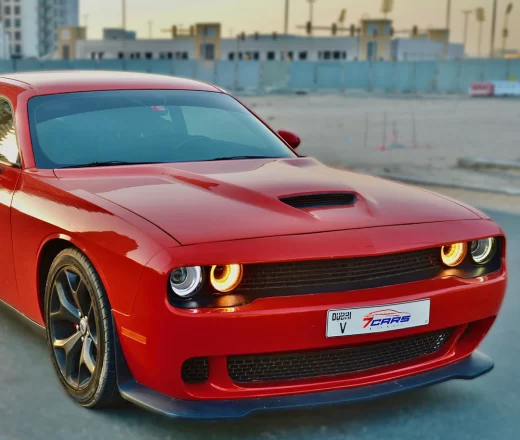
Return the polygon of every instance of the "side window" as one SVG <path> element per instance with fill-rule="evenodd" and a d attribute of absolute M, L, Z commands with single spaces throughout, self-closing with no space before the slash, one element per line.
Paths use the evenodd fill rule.
<path fill-rule="evenodd" d="M 20 158 L 16 138 L 12 109 L 9 103 L 3 99 L 0 98 L 0 161 L 16 164 L 20 164 Z"/>

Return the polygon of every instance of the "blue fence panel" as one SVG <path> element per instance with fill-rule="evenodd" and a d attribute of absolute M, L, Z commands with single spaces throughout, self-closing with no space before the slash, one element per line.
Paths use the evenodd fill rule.
<path fill-rule="evenodd" d="M 260 61 L 247 61 L 239 64 L 239 68 L 238 72 L 239 76 L 239 87 L 245 89 L 258 89 L 260 86 Z"/>
<path fill-rule="evenodd" d="M 173 73 L 175 76 L 193 79 L 197 74 L 196 67 L 196 62 L 188 60 L 184 60 L 180 61 L 175 61 L 173 64 Z"/>
<path fill-rule="evenodd" d="M 123 71 L 127 70 L 126 65 L 127 60 L 117 60 L 113 59 L 115 60 L 102 60 L 98 61 L 98 68 L 101 70 Z"/>
<path fill-rule="evenodd" d="M 157 74 L 173 75 L 173 64 L 172 60 L 153 60 L 151 66 L 151 72 Z"/>
<path fill-rule="evenodd" d="M 72 62 L 70 67 L 75 70 L 97 70 L 99 69 L 99 65 L 97 61 L 91 60 L 74 60 L 76 61 Z"/>
<path fill-rule="evenodd" d="M 483 78 L 486 81 L 502 81 L 508 79 L 508 69 L 507 60 L 488 60 L 482 64 Z"/>
<path fill-rule="evenodd" d="M 329 88 L 338 89 L 344 87 L 344 82 L 343 77 L 344 67 L 343 63 L 331 63 L 327 62 L 325 63 L 319 63 L 317 66 L 316 76 L 317 80 L 317 87 L 321 89 Z"/>
<path fill-rule="evenodd" d="M 394 78 L 395 68 L 394 63 L 390 62 L 378 62 L 372 64 L 371 69 L 372 89 L 377 89 L 390 90 L 394 88 Z"/>
<path fill-rule="evenodd" d="M 214 63 L 210 62 L 196 62 L 193 77 L 191 78 L 206 82 L 213 83 L 215 79 L 214 70 Z"/>
<path fill-rule="evenodd" d="M 261 80 L 260 80 L 262 88 L 269 90 L 286 89 L 288 82 L 288 75 L 289 63 L 282 61 L 269 61 L 261 64 L 260 68 L 261 70 Z"/>
<path fill-rule="evenodd" d="M 231 89 L 235 88 L 235 73 L 237 66 L 236 61 L 219 61 L 216 63 L 215 84 L 226 89 Z"/>
<path fill-rule="evenodd" d="M 467 91 L 472 83 L 475 82 L 484 81 L 485 79 L 484 74 L 485 64 L 490 61 L 472 60 L 466 60 L 461 62 L 460 63 L 460 75 L 458 83 L 458 91 L 463 92 Z"/>
<path fill-rule="evenodd" d="M 41 70 L 49 71 L 64 70 L 72 70 L 73 68 L 73 63 L 72 61 L 60 60 L 47 60 L 41 62 Z"/>
<path fill-rule="evenodd" d="M 133 59 L 135 60 L 125 60 L 125 67 L 127 71 L 132 72 L 138 72 L 151 73 L 152 71 L 152 65 L 153 61 L 151 60 L 137 60 Z"/>
<path fill-rule="evenodd" d="M 416 72 L 415 73 L 415 90 L 423 92 L 432 92 L 436 91 L 437 71 L 437 66 L 435 61 L 418 61 L 415 65 Z"/>
<path fill-rule="evenodd" d="M 10 60 L 0 60 L 0 73 L 12 73 L 14 70 L 13 66 L 13 62 Z"/>
<path fill-rule="evenodd" d="M 517 81 L 520 81 L 520 59 L 513 59 L 511 60 L 507 60 L 507 75 L 508 79 L 511 78 L 516 78 Z"/>
<path fill-rule="evenodd" d="M 363 89 L 367 90 L 370 86 L 369 76 L 370 62 L 363 62 L 354 61 L 350 62 L 345 62 L 345 88 L 350 89 Z"/>
<path fill-rule="evenodd" d="M 416 77 L 417 73 L 416 66 L 416 62 L 408 61 L 403 61 L 395 63 L 394 80 L 394 90 L 402 92 L 412 92 L 416 90 Z"/>
<path fill-rule="evenodd" d="M 33 59 L 24 59 L 22 60 L 15 60 L 9 61 L 12 71 L 21 72 L 39 71 L 43 70 L 41 60 Z"/>
<path fill-rule="evenodd" d="M 289 87 L 293 89 L 311 89 L 316 87 L 315 80 L 316 71 L 315 70 L 315 63 L 306 61 L 297 61 L 291 63 L 290 68 L 289 83 Z"/>
<path fill-rule="evenodd" d="M 461 61 L 440 61 L 437 65 L 438 69 L 437 80 L 437 90 L 441 92 L 450 92 L 448 93 L 460 92 L 460 79 Z"/>

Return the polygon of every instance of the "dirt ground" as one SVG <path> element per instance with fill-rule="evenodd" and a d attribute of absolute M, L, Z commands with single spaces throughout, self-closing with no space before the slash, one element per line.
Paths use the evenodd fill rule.
<path fill-rule="evenodd" d="M 242 100 L 275 128 L 295 131 L 303 140 L 299 150 L 302 154 L 316 157 L 326 163 L 334 164 L 378 174 L 402 175 L 414 178 L 420 177 L 439 182 L 476 185 L 520 189 L 520 174 L 501 171 L 489 172 L 466 170 L 457 167 L 457 160 L 462 157 L 488 157 L 505 160 L 520 160 L 520 101 L 513 98 L 500 99 L 451 97 L 426 98 L 387 97 L 354 97 L 335 95 L 280 95 L 247 97 Z"/>

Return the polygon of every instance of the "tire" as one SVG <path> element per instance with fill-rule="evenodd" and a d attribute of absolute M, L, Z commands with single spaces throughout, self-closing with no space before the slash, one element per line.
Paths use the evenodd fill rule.
<path fill-rule="evenodd" d="M 53 364 L 59 381 L 71 398 L 79 405 L 89 408 L 99 408 L 116 405 L 122 403 L 117 384 L 114 332 L 111 310 L 107 295 L 96 271 L 89 259 L 76 248 L 68 248 L 59 253 L 50 267 L 45 288 L 45 315 L 47 339 Z"/>

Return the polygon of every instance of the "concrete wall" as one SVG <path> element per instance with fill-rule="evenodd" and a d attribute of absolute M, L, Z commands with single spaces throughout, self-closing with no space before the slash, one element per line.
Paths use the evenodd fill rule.
<path fill-rule="evenodd" d="M 80 70 L 119 70 L 155 73 L 197 79 L 216 84 L 228 90 L 248 90 L 258 92 L 305 89 L 310 90 L 356 90 L 397 92 L 406 93 L 454 93 L 467 94 L 470 83 L 477 81 L 506 80 L 512 77 L 520 78 L 520 59 L 508 60 L 489 60 L 436 61 L 366 62 L 323 62 L 301 61 L 294 62 L 274 61 L 267 62 L 253 61 L 230 61 L 202 62 L 191 60 L 86 60 L 64 61 L 14 60 L 0 60 L 0 73 L 19 71 L 63 70 L 73 69 Z"/>

